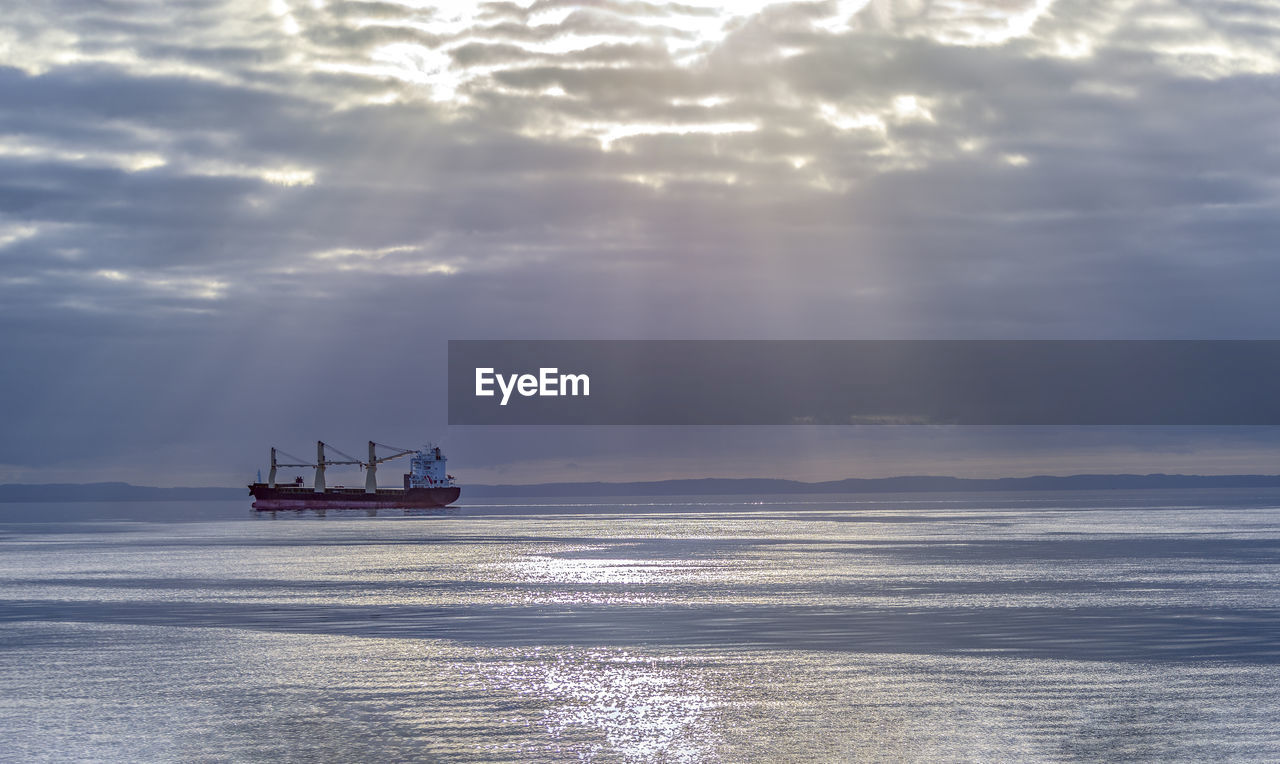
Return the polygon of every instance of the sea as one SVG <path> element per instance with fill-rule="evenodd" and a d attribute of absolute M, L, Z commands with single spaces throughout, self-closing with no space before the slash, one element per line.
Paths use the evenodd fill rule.
<path fill-rule="evenodd" d="M 248 502 L 0 504 L 0 761 L 615 762 L 1279 761 L 1280 738 L 1280 489 L 950 493 L 471 500 L 436 511 L 253 512 Z"/>

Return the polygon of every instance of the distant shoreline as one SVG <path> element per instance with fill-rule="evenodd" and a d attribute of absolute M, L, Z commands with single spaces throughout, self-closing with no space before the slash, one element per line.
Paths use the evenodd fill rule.
<path fill-rule="evenodd" d="M 875 493 L 970 492 L 1203 488 L 1251 488 L 1280 487 L 1280 475 L 1079 474 L 1066 476 L 1045 475 L 1014 478 L 963 478 L 940 476 L 906 476 L 882 478 L 853 478 L 834 481 L 814 482 L 761 478 L 737 479 L 714 478 L 632 482 L 568 482 L 533 484 L 464 485 L 464 498 L 568 497 L 591 496 L 636 496 Z M 0 484 L 0 503 L 134 501 L 204 501 L 250 499 L 244 487 L 183 487 L 165 488 L 109 482 L 82 484 Z"/>

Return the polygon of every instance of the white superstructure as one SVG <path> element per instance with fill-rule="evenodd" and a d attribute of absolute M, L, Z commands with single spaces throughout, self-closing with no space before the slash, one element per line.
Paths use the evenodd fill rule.
<path fill-rule="evenodd" d="M 408 488 L 426 488 L 448 486 L 453 484 L 452 477 L 446 473 L 446 459 L 438 446 L 429 443 L 421 450 L 415 452 L 411 459 L 411 469 L 408 475 Z"/>

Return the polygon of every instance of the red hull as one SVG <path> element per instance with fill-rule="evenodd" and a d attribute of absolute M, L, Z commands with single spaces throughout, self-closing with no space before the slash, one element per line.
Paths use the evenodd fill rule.
<path fill-rule="evenodd" d="M 321 493 L 296 485 L 270 487 L 262 482 L 249 485 L 249 492 L 255 499 L 252 508 L 260 510 L 299 509 L 336 509 L 343 508 L 366 509 L 390 509 L 435 508 L 447 506 L 458 499 L 461 489 L 456 486 L 430 488 L 392 489 L 380 489 L 375 493 L 366 493 L 361 489 L 329 489 Z"/>

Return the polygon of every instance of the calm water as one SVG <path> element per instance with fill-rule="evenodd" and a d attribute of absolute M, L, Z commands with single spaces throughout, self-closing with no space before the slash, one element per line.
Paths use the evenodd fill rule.
<path fill-rule="evenodd" d="M 439 513 L 252 514 L 246 503 L 0 505 L 0 759 L 387 761 L 392 760 L 804 761 L 883 760 L 1280 760 L 1280 490 L 795 497 L 573 500 L 474 504 Z"/>

